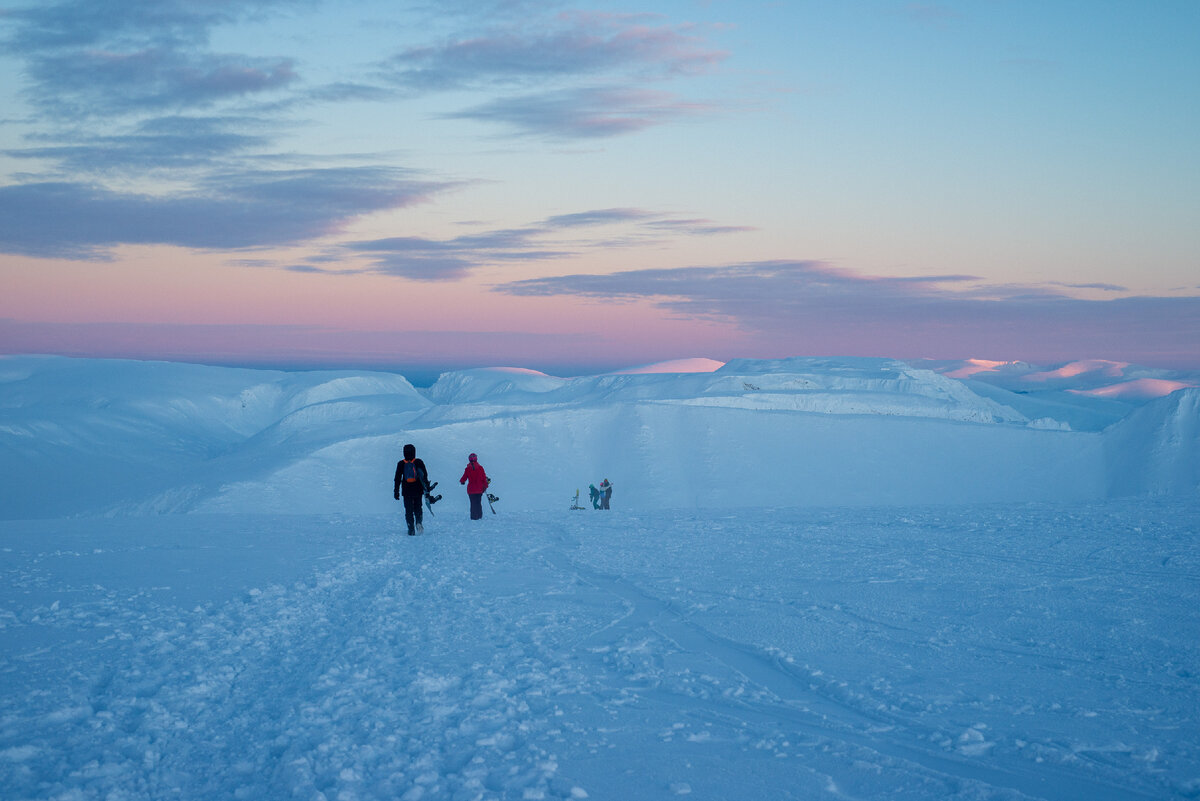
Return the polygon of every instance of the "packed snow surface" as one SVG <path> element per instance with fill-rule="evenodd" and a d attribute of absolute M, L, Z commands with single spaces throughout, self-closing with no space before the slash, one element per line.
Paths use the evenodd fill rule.
<path fill-rule="evenodd" d="M 1147 379 L 1197 385 L 1197 376 L 1102 362 L 1043 367 L 1010 362 L 909 363 L 880 359 L 736 360 L 707 371 L 629 373 L 566 379 L 517 368 L 449 372 L 427 390 L 387 373 L 238 370 L 187 365 L 20 357 L 0 359 L 0 797 L 4 799 L 364 799 L 1170 799 L 1200 795 L 1200 389 L 1096 397 L 1076 391 Z M 443 495 L 420 536 L 406 537 L 391 481 L 403 443 L 414 442 Z M 478 452 L 500 499 L 481 521 L 468 521 L 466 492 L 455 484 L 469 452 Z M 608 476 L 615 485 L 611 511 L 592 511 L 586 487 Z"/>
<path fill-rule="evenodd" d="M 1199 793 L 1200 561 L 1197 500 L 1116 501 L 1100 504 L 649 512 L 513 511 L 501 504 L 481 522 L 467 521 L 465 498 L 443 500 L 422 536 L 404 537 L 398 516 L 173 516 L 16 522 L 0 525 L 0 783 L 6 799 L 575 799 L 1113 799 L 1190 798 Z"/>

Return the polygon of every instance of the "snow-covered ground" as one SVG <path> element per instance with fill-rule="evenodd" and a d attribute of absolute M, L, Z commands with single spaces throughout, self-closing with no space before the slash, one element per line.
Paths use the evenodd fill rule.
<path fill-rule="evenodd" d="M 1117 799 L 1193 797 L 1200 793 L 1200 558 L 1196 529 L 1200 502 L 1180 499 L 1096 504 L 631 513 L 505 511 L 474 524 L 449 500 L 421 537 L 404 537 L 396 516 L 199 516 L 13 522 L 0 526 L 0 782 L 5 798 L 84 799 L 702 798 Z"/>
<path fill-rule="evenodd" d="M 738 361 L 563 380 L 525 370 L 462 371 L 422 390 L 386 373 L 297 373 L 27 357 L 0 359 L 0 794 L 3 799 L 823 799 L 1121 799 L 1200 797 L 1200 394 L 1194 377 L 1093 362 L 1047 368 L 996 363 L 911 365 L 883 360 Z M 414 441 L 445 496 L 419 537 L 405 537 L 390 483 L 400 444 Z M 496 475 L 497 513 L 472 523 L 457 478 L 470 450 Z M 616 483 L 612 512 L 568 509 L 571 495 L 605 475 Z M 1126 380 L 1138 391 L 1090 392 Z"/>

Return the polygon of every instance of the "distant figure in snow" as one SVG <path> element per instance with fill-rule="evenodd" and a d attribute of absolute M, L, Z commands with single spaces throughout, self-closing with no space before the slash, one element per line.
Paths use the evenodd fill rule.
<path fill-rule="evenodd" d="M 591 502 L 593 505 L 593 509 L 600 510 L 600 502 L 601 494 L 594 484 L 589 484 Z"/>
<path fill-rule="evenodd" d="M 611 482 L 606 478 L 602 480 L 600 485 L 601 497 L 601 503 L 600 508 L 606 510 L 610 509 L 610 500 L 613 489 Z"/>
<path fill-rule="evenodd" d="M 404 459 L 397 464 L 394 483 L 394 497 L 398 500 L 403 499 L 408 535 L 413 535 L 418 532 L 423 532 L 422 517 L 423 519 L 422 500 L 428 484 L 428 474 L 424 462 L 416 457 L 415 445 L 406 443 L 403 448 Z"/>
<path fill-rule="evenodd" d="M 468 458 L 468 463 L 460 480 L 460 484 L 466 484 L 468 495 L 470 499 L 470 519 L 477 520 L 482 518 L 482 496 L 490 483 L 483 467 L 479 462 L 475 453 L 471 453 Z"/>

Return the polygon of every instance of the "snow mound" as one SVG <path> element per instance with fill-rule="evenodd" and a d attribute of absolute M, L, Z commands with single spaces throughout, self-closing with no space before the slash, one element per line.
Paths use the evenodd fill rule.
<path fill-rule="evenodd" d="M 676 373 L 656 372 L 611 374 L 570 379 L 552 379 L 538 374 L 518 379 L 504 371 L 476 370 L 445 374 L 430 391 L 430 397 L 444 406 L 435 413 L 443 423 L 512 413 L 519 406 L 545 408 L 552 406 L 595 407 L 617 403 L 663 403 L 761 411 L 799 412 L 827 415 L 875 415 L 953 420 L 963 422 L 1027 425 L 1029 418 L 1010 407 L 977 394 L 961 382 L 890 359 L 811 359 L 741 360 L 730 362 L 711 372 Z"/>
<path fill-rule="evenodd" d="M 1105 451 L 1108 464 L 1109 494 L 1113 496 L 1144 495 L 1188 495 L 1200 493 L 1200 389 L 1191 388 L 1181 390 L 1147 404 L 1113 426 L 1106 433 Z"/>
<path fill-rule="evenodd" d="M 885 359 L 792 358 L 777 360 L 732 360 L 714 374 L 719 380 L 711 390 L 732 390 L 737 399 L 719 404 L 751 408 L 769 408 L 830 414 L 872 414 L 945 419 L 965 422 L 1029 424 L 1028 418 L 1015 409 L 979 395 L 960 382 L 929 370 L 915 368 L 903 362 Z M 696 399 L 697 404 L 711 399 Z"/>
<path fill-rule="evenodd" d="M 1180 382 L 1191 387 L 1200 384 L 1200 371 L 1145 367 L 1124 362 L 1098 359 L 1074 361 L 1055 366 L 1038 366 L 1019 361 L 1005 362 L 977 359 L 955 361 L 937 360 L 920 360 L 909 362 L 914 366 L 927 368 L 951 378 L 984 383 L 1024 394 L 1037 393 L 1093 391 L 1146 379 Z M 1126 397 L 1141 402 L 1151 399 L 1132 389 Z"/>
<path fill-rule="evenodd" d="M 522 368 L 503 367 L 499 368 L 482 368 L 444 373 L 428 391 L 428 397 L 435 402 L 441 404 L 469 403 L 481 401 L 512 400 L 528 399 L 560 388 L 566 383 L 566 379 L 554 377 L 538 371 Z"/>
<path fill-rule="evenodd" d="M 962 361 L 919 360 L 912 365 L 931 369 L 949 378 L 959 379 L 975 393 L 990 398 L 1019 411 L 1030 419 L 1041 419 L 1067 425 L 1075 431 L 1101 431 L 1125 417 L 1137 407 L 1182 388 L 1200 386 L 1200 371 L 1145 367 L 1118 361 L 1098 359 L 1074 361 L 1055 366 L 1036 366 L 1023 362 L 1003 362 L 977 359 Z"/>
<path fill-rule="evenodd" d="M 360 374 L 334 374 L 325 380 L 326 373 L 310 373 L 290 378 L 285 384 L 293 393 L 284 407 L 288 413 L 308 406 L 353 398 L 376 396 L 404 396 L 417 403 L 421 403 L 419 394 L 407 379 L 399 375 L 382 373 Z M 310 385 L 315 378 L 319 383 Z"/>
<path fill-rule="evenodd" d="M 1067 390 L 1076 394 L 1098 397 L 1140 400 L 1147 400 L 1164 397 L 1176 391 L 1197 386 L 1194 384 L 1164 379 L 1146 378 L 1140 378 L 1128 381 L 1088 390 Z"/>
<path fill-rule="evenodd" d="M 726 363 L 706 358 L 687 358 L 660 362 L 652 364 L 615 371 L 611 374 L 644 374 L 667 373 L 673 374 L 686 373 L 710 373 L 721 368 Z"/>
<path fill-rule="evenodd" d="M 160 512 L 179 510 L 218 487 L 224 479 L 262 474 L 308 450 L 350 437 L 392 429 L 429 405 L 403 376 L 387 374 L 336 372 L 289 372 L 118 360 L 85 360 L 50 357 L 15 357 L 4 361 L 5 382 L 0 385 L 0 478 L 7 490 L 0 499 L 0 518 L 56 516 L 134 507 Z"/>
<path fill-rule="evenodd" d="M 1019 361 L 1000 361 L 976 359 L 963 360 L 958 366 L 945 366 L 938 371 L 951 378 L 959 379 L 968 378 L 981 374 L 995 373 L 1016 374 L 1023 375 L 1033 370 L 1032 366 L 1025 362 Z"/>
<path fill-rule="evenodd" d="M 1096 359 L 1071 362 L 1052 370 L 1030 373 L 1024 376 L 1024 380 L 1028 382 L 1043 382 L 1070 378 L 1075 379 L 1085 375 L 1102 376 L 1106 378 L 1115 378 L 1124 376 L 1126 369 L 1130 367 L 1130 363 Z"/>

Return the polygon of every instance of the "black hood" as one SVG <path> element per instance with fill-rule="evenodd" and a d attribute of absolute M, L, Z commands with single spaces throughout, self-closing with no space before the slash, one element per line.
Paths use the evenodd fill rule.
<path fill-rule="evenodd" d="M 415 446 L 412 444 L 406 444 L 403 448 L 403 452 L 405 460 L 411 460 L 415 458 Z"/>

